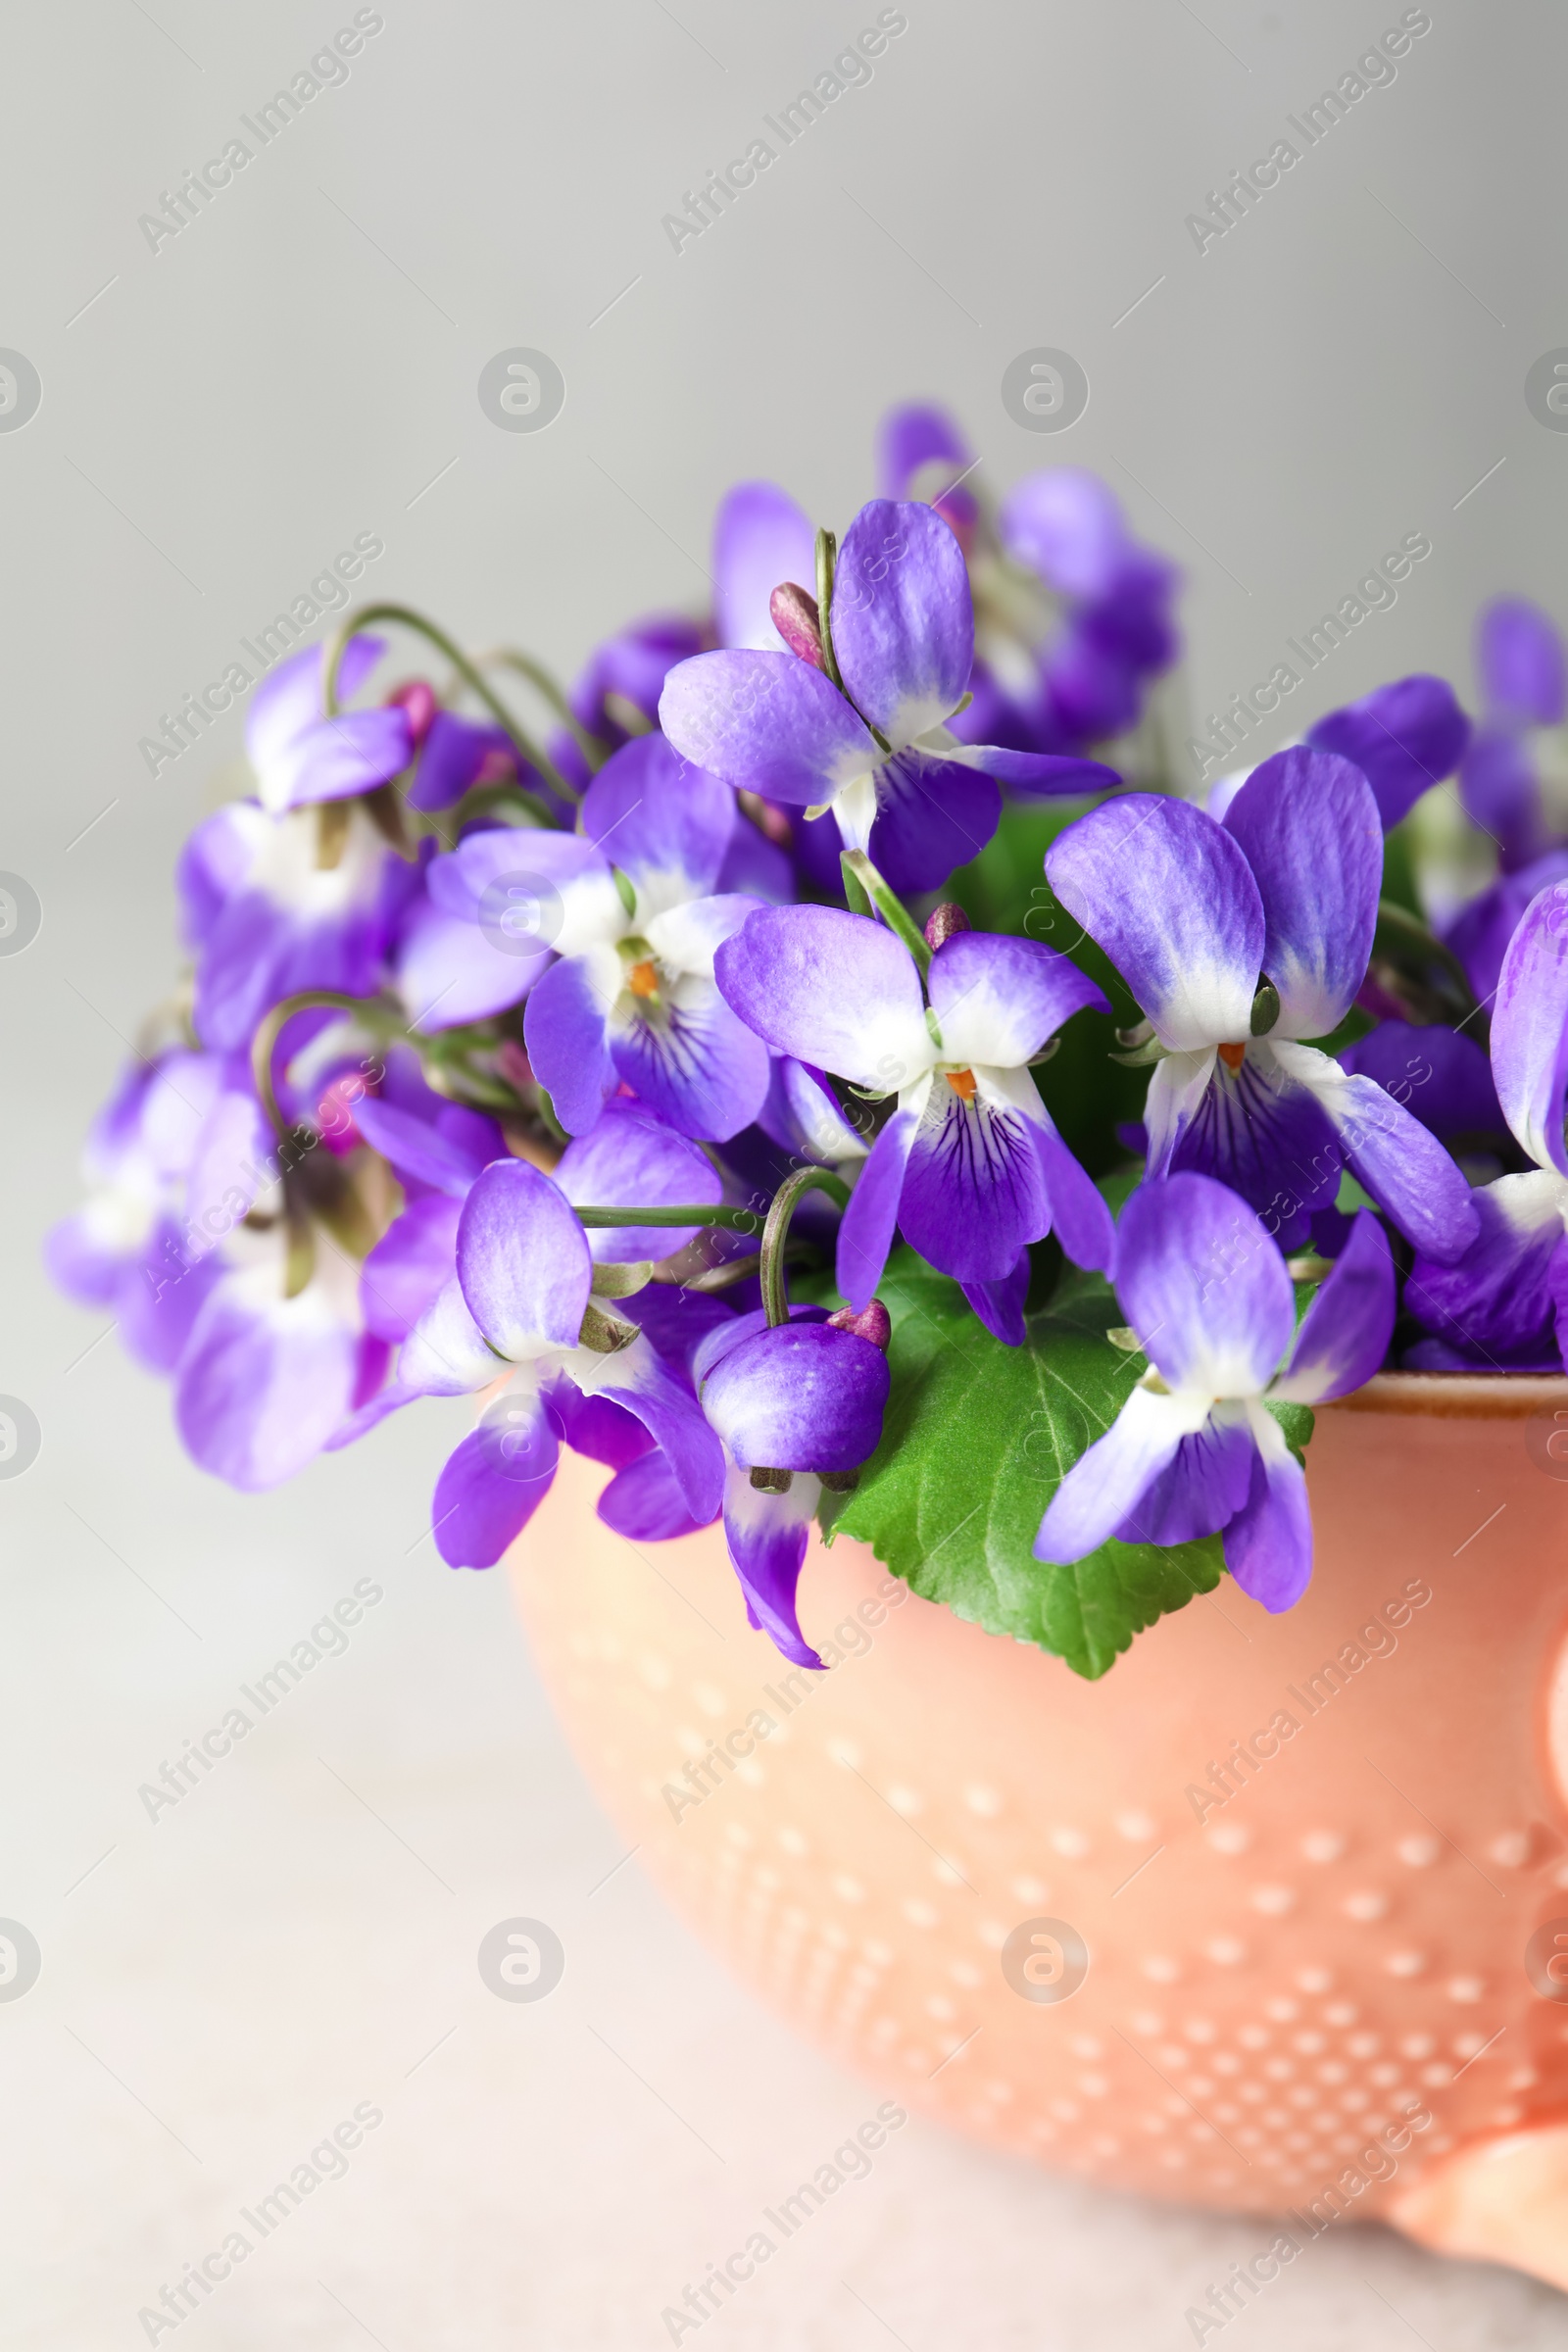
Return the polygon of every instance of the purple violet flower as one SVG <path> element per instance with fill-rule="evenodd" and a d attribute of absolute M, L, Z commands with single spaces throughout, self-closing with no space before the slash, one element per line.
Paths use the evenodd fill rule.
<path fill-rule="evenodd" d="M 1070 1258 L 1102 1269 L 1111 1261 L 1114 1229 L 1102 1198 L 1058 1136 L 1027 1066 L 1065 1020 L 1084 1006 L 1107 1009 L 1101 990 L 1063 956 L 1035 941 L 962 931 L 947 939 L 929 962 L 927 1011 L 914 956 L 894 932 L 867 918 L 821 906 L 756 913 L 715 958 L 716 979 L 728 1003 L 774 1051 L 835 1073 L 862 1091 L 898 1097 L 896 1110 L 874 1143 L 839 1230 L 836 1279 L 857 1310 L 869 1304 L 899 1225 L 908 1243 L 940 1270 L 957 1279 L 987 1327 L 1013 1346 L 1023 1338 L 1022 1299 L 1028 1277 L 1027 1246 L 1054 1227 Z"/>
<path fill-rule="evenodd" d="M 1311 1578 L 1312 1539 L 1305 1478 L 1268 1402 L 1321 1403 L 1359 1388 L 1377 1370 L 1388 1348 L 1395 1316 L 1395 1283 L 1388 1243 L 1376 1219 L 1364 1210 L 1297 1333 L 1291 1280 L 1271 1235 L 1239 1197 L 1209 1177 L 1189 1174 L 1140 1186 L 1127 1202 L 1118 1227 L 1116 1289 L 1151 1369 L 1129 1395 L 1111 1428 L 1068 1471 L 1045 1514 L 1033 1550 L 1042 1561 L 1068 1565 L 1109 1540 L 1169 1545 L 1222 1531 L 1227 1568 L 1242 1589 L 1276 1613 L 1296 1603 Z"/>
<path fill-rule="evenodd" d="M 705 654 L 672 669 L 660 702 L 661 725 L 678 752 L 725 781 L 790 807 L 834 809 L 844 846 L 864 849 L 898 891 L 933 888 L 985 847 L 1000 820 L 1000 782 L 1061 793 L 1103 791 L 1120 779 L 1099 764 L 959 743 L 946 725 L 963 700 L 973 662 L 974 618 L 963 554 L 949 525 L 929 507 L 877 500 L 859 511 L 840 550 L 830 620 L 833 647 L 845 683 L 842 690 L 805 655 L 742 649 Z"/>
<path fill-rule="evenodd" d="M 1300 1041 L 1330 1033 L 1348 1010 L 1364 978 L 1376 921 L 1383 858 L 1382 829 L 1372 789 L 1359 769 L 1334 755 L 1297 748 L 1264 760 L 1230 802 L 1222 822 L 1177 800 L 1133 795 L 1103 805 L 1070 826 L 1046 857 L 1046 872 L 1058 899 L 1112 958 L 1147 1016 L 1154 1060 L 1145 1113 L 1152 1177 L 1194 1168 L 1221 1178 L 1275 1223 L 1284 1249 L 1304 1243 L 1313 1211 L 1331 1204 L 1347 1167 L 1417 1247 L 1447 1263 L 1461 1254 L 1478 1228 L 1466 1179 L 1437 1140 L 1379 1085 Z"/>
<path fill-rule="evenodd" d="M 1462 758 L 1472 727 L 1447 682 L 1436 676 L 1418 673 L 1380 688 L 1358 702 L 1325 715 L 1310 729 L 1306 743 L 1315 750 L 1338 755 L 1359 767 L 1370 783 L 1384 830 L 1396 826 L 1424 793 L 1452 773 Z"/>
<path fill-rule="evenodd" d="M 323 647 L 315 644 L 288 658 L 259 685 L 251 703 L 246 728 L 246 747 L 262 807 L 274 816 L 294 808 L 360 795 L 391 780 L 409 765 L 414 750 L 414 732 L 408 710 L 395 704 L 324 717 L 322 710 Z M 339 666 L 337 692 L 344 702 L 358 691 L 385 650 L 383 639 L 359 635 L 350 641 Z"/>
<path fill-rule="evenodd" d="M 1439 1344 L 1419 1346 L 1409 1358 L 1419 1368 L 1548 1367 L 1568 1357 L 1568 1152 L 1564 1141 L 1565 1095 L 1568 1091 L 1568 881 L 1558 881 L 1539 893 L 1523 916 L 1503 958 L 1492 1018 L 1492 1069 L 1503 1116 L 1520 1147 L 1535 1164 L 1526 1172 L 1505 1174 L 1473 1195 L 1479 1217 L 1479 1235 L 1457 1262 L 1438 1264 L 1418 1253 L 1406 1282 L 1405 1304 Z"/>
<path fill-rule="evenodd" d="M 830 1318 L 822 1308 L 797 1307 L 786 1322 L 770 1329 L 761 1309 L 711 1329 L 695 1352 L 693 1369 L 704 1413 L 722 1443 L 726 1467 L 722 1511 L 728 1550 L 746 1597 L 749 1617 L 793 1663 L 819 1669 L 823 1661 L 803 1638 L 796 1613 L 796 1590 L 824 1476 L 841 1476 L 858 1467 L 877 1446 L 889 1388 L 885 1312 L 873 1313 L 880 1340 L 845 1326 L 851 1317 Z M 778 1474 L 768 1485 L 754 1484 L 752 1471 Z"/>

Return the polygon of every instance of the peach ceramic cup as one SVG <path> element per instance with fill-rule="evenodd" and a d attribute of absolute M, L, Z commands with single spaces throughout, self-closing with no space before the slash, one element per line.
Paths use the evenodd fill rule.
<path fill-rule="evenodd" d="M 1436 2248 L 1507 2262 L 1568 2287 L 1568 1380 L 1398 1374 L 1320 1412 L 1308 1459 L 1317 1571 L 1301 1604 L 1272 1618 L 1229 1583 L 1149 1631 L 1098 1685 L 906 1592 L 862 1545 L 813 1543 L 800 1586 L 803 1627 L 840 1661 L 823 1674 L 793 1673 L 748 1623 L 718 1529 L 665 1545 L 633 1546 L 592 1514 L 604 1471 L 573 1455 L 512 1558 L 522 1611 L 564 1725 L 606 1805 L 681 1914 L 760 1994 L 814 2039 L 906 2100 L 988 2141 L 1120 2187 L 1236 2211 L 1376 2214 Z"/>

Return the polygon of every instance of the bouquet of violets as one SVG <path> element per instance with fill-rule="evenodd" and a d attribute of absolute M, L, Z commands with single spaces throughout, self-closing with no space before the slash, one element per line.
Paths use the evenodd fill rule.
<path fill-rule="evenodd" d="M 734 489 L 716 516 L 711 612 L 643 620 L 602 644 L 570 694 L 511 648 L 471 657 L 411 608 L 374 604 L 273 668 L 253 694 L 246 740 L 255 790 L 197 827 L 177 874 L 191 967 L 92 1131 L 87 1202 L 49 1237 L 52 1272 L 74 1298 L 111 1308 L 133 1353 L 172 1379 L 179 1433 L 199 1465 L 242 1489 L 264 1490 L 427 1396 L 473 1395 L 479 1413 L 435 1485 L 434 1541 L 452 1566 L 495 1564 L 547 1494 L 564 1444 L 607 1467 L 600 1517 L 638 1544 L 672 1539 L 720 1519 L 750 1620 L 797 1664 L 816 1666 L 795 1599 L 811 1522 L 863 1540 L 920 1593 L 1101 1674 L 1143 1627 L 1228 1575 L 1269 1610 L 1289 1608 L 1312 1573 L 1304 1463 L 1313 1408 L 1394 1363 L 1432 1372 L 1557 1367 L 1568 1301 L 1568 842 L 1558 830 L 1564 654 L 1546 617 L 1512 601 L 1483 618 L 1479 724 L 1437 677 L 1406 678 L 1318 721 L 1306 739 L 1195 796 L 1170 768 L 1173 569 L 1132 539 L 1107 489 L 1069 466 L 1032 475 L 991 511 L 948 418 L 908 408 L 883 428 L 881 491 L 836 538 L 766 482 Z M 392 624 L 421 640 L 436 673 L 376 686 Z"/>

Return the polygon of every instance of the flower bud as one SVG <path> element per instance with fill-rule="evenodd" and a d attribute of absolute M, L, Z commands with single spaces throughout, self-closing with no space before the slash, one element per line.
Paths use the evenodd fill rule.
<path fill-rule="evenodd" d="M 924 937 L 929 948 L 934 952 L 952 937 L 971 929 L 970 920 L 961 907 L 952 902 L 944 902 L 935 908 L 924 925 Z"/>
<path fill-rule="evenodd" d="M 825 668 L 817 602 L 807 590 L 792 582 L 786 582 L 773 589 L 769 609 L 773 624 L 793 654 L 819 669 Z"/>
<path fill-rule="evenodd" d="M 848 1332 L 865 1340 L 885 1353 L 891 1340 L 891 1320 L 887 1309 L 879 1298 L 873 1298 L 865 1309 L 858 1312 L 847 1307 L 836 1311 L 828 1317 L 828 1327 Z"/>
<path fill-rule="evenodd" d="M 428 733 L 438 710 L 433 691 L 424 680 L 413 680 L 399 687 L 388 697 L 388 707 L 400 707 L 407 712 L 415 745 L 420 745 Z"/>

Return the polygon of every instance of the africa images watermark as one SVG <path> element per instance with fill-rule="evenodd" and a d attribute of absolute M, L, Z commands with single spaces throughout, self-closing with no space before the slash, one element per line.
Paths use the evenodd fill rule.
<path fill-rule="evenodd" d="M 308 627 L 350 603 L 348 582 L 358 581 L 368 564 L 385 554 L 385 542 L 375 532 L 364 531 L 265 627 L 256 631 L 256 641 L 242 637 L 239 642 L 254 669 L 236 659 L 227 665 L 220 678 L 202 689 L 199 696 L 187 695 L 174 713 L 161 712 L 158 724 L 162 732 L 143 735 L 137 746 L 150 774 L 156 777 L 163 766 L 178 760 L 247 690 L 303 641 Z"/>
<path fill-rule="evenodd" d="M 1276 2235 L 1267 2248 L 1245 2265 L 1234 2265 L 1224 2286 L 1210 2286 L 1206 2307 L 1190 2306 L 1184 2315 L 1199 2345 L 1227 2326 L 1318 2236 L 1353 2210 L 1354 2202 L 1375 2182 L 1387 2182 L 1398 2170 L 1396 2158 L 1407 2149 L 1413 2136 L 1429 2129 L 1434 2119 L 1429 2109 L 1417 2099 L 1402 2107 L 1398 2119 L 1382 2127 L 1350 2163 L 1303 2208 L 1289 2208 L 1285 2218 L 1291 2226 Z"/>
<path fill-rule="evenodd" d="M 1391 1657 L 1398 1647 L 1396 1630 L 1410 1625 L 1413 1610 L 1426 1607 L 1434 1597 L 1432 1588 L 1422 1578 L 1407 1580 L 1398 1595 L 1384 1603 L 1379 1612 L 1310 1676 L 1303 1676 L 1304 1689 L 1286 1685 L 1286 1696 L 1301 1710 L 1299 1717 L 1283 1705 L 1275 1711 L 1268 1725 L 1254 1732 L 1247 1740 L 1233 1740 L 1226 1759 L 1208 1763 L 1208 1785 L 1189 1784 L 1184 1792 L 1199 1822 L 1230 1802 L 1259 1771 L 1313 1717 L 1322 1712 L 1373 1659 Z"/>
<path fill-rule="evenodd" d="M 684 213 L 665 213 L 661 224 L 676 254 L 719 220 L 744 192 L 848 90 L 868 83 L 873 77 L 872 60 L 882 57 L 890 41 L 908 29 L 908 18 L 899 7 L 881 10 L 875 26 L 866 28 L 775 117 L 766 113 L 761 120 L 779 146 L 760 134 L 751 140 L 744 154 L 718 171 L 710 171 L 700 187 L 683 192 Z"/>
<path fill-rule="evenodd" d="M 368 2101 L 361 2101 L 343 2121 L 252 2208 L 240 2207 L 240 2218 L 248 2228 L 230 2230 L 220 2246 L 186 2267 L 174 2284 L 162 2286 L 159 2304 L 142 2307 L 137 2315 L 149 2343 L 156 2344 L 164 2334 L 174 2330 L 210 2297 L 216 2288 L 320 2185 L 343 2178 L 349 2169 L 349 2157 L 383 2121 L 383 2110 Z"/>
<path fill-rule="evenodd" d="M 711 2268 L 700 2285 L 686 2285 L 682 2305 L 665 2307 L 661 2315 L 672 2344 L 715 2317 L 737 2290 L 845 2184 L 866 2178 L 873 2168 L 871 2157 L 908 2119 L 906 2110 L 893 2101 L 884 2101 L 845 2143 L 789 2196 L 781 2199 L 777 2208 L 763 2208 L 762 2220 L 771 2227 L 753 2230 L 742 2247 Z"/>
<path fill-rule="evenodd" d="M 1246 694 L 1238 693 L 1205 716 L 1207 738 L 1189 737 L 1186 748 L 1202 781 L 1212 768 L 1236 758 L 1247 736 L 1261 727 L 1279 708 L 1282 699 L 1330 657 L 1372 612 L 1391 609 L 1398 601 L 1396 583 L 1408 579 L 1414 564 L 1425 561 L 1434 545 L 1425 530 L 1404 533 L 1397 549 L 1386 555 L 1311 626 L 1286 641 L 1286 648 L 1299 668 L 1285 661 L 1275 664 L 1266 680 Z"/>
<path fill-rule="evenodd" d="M 190 1740 L 172 1763 L 162 1761 L 159 1781 L 142 1784 L 137 1792 L 150 1819 L 156 1827 L 164 1811 L 176 1805 L 267 1715 L 271 1713 L 310 1671 L 328 1657 L 340 1656 L 349 1647 L 349 1631 L 385 1595 L 383 1587 L 363 1577 L 288 1652 L 252 1683 L 241 1683 L 240 1692 L 255 1714 L 236 1704 L 197 1740 Z"/>
<path fill-rule="evenodd" d="M 705 1752 L 687 1762 L 681 1782 L 667 1781 L 660 1790 L 673 1820 L 679 1823 L 688 1811 L 702 1804 L 753 1754 L 758 1743 L 777 1735 L 780 1721 L 758 1707 L 721 1741 L 710 1740 Z M 819 1642 L 819 1653 L 829 1670 L 841 1665 L 849 1656 L 865 1656 L 873 1645 L 867 1629 L 882 1625 L 889 1611 L 906 1599 L 909 1589 L 897 1578 L 887 1577 L 876 1593 L 861 1600 L 856 1612 Z M 781 1719 L 790 1716 L 822 1683 L 822 1677 L 799 1667 L 773 1685 L 763 1685 L 762 1695 L 775 1703 Z"/>
<path fill-rule="evenodd" d="M 187 170 L 175 187 L 159 192 L 162 211 L 139 215 L 138 225 L 153 254 L 194 222 L 220 191 L 324 89 L 342 85 L 351 76 L 347 60 L 359 56 L 367 41 L 384 29 L 386 20 L 374 8 L 360 8 L 350 26 L 344 27 L 281 88 L 252 116 L 242 113 L 239 119 L 255 145 L 236 133 L 227 139 L 220 152 L 194 171 Z"/>
<path fill-rule="evenodd" d="M 1407 55 L 1414 40 L 1432 29 L 1432 19 L 1423 8 L 1406 9 L 1398 26 L 1390 30 L 1313 103 L 1285 119 L 1301 145 L 1285 136 L 1276 139 L 1266 157 L 1254 161 L 1246 171 L 1233 171 L 1224 187 L 1207 192 L 1208 214 L 1189 213 L 1185 224 L 1200 254 L 1241 223 L 1266 194 L 1374 88 L 1390 86 L 1397 76 L 1395 61 Z"/>

